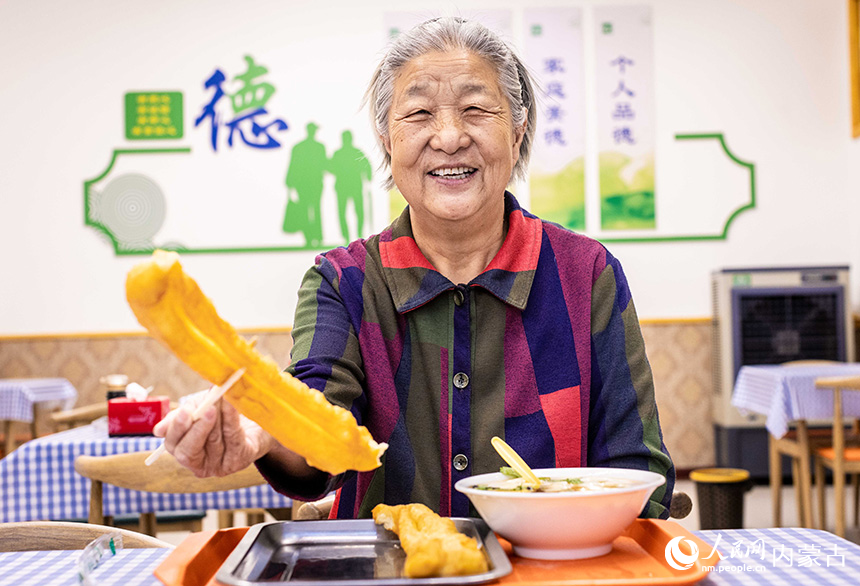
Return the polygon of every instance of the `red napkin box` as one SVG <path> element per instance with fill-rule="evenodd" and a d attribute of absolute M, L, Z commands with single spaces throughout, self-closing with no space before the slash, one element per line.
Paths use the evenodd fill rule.
<path fill-rule="evenodd" d="M 108 428 L 109 436 L 119 436 L 152 435 L 152 430 L 155 424 L 166 416 L 170 408 L 170 399 L 166 396 L 154 396 L 142 401 L 137 401 L 127 398 L 116 398 L 108 401 Z"/>

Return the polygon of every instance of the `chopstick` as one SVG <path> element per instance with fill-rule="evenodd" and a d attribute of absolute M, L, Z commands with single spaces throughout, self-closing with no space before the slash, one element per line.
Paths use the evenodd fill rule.
<path fill-rule="evenodd" d="M 246 369 L 243 367 L 235 371 L 222 385 L 211 387 L 201 403 L 192 414 L 192 422 L 200 418 L 205 410 L 216 403 L 244 374 Z M 150 466 L 163 454 L 166 448 L 163 442 L 155 451 L 146 458 L 145 465 Z"/>

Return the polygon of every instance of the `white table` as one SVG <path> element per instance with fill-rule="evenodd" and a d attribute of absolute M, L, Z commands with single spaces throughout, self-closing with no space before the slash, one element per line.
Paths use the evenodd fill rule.
<path fill-rule="evenodd" d="M 156 449 L 164 440 L 150 436 L 108 437 L 106 417 L 89 425 L 42 437 L 26 443 L 0 462 L 0 522 L 44 520 L 83 519 L 88 518 L 90 481 L 77 474 L 74 469 L 74 460 L 79 455 L 101 456 Z M 237 490 L 194 494 L 168 494 L 133 491 L 105 485 L 103 495 L 105 516 L 115 516 L 148 512 L 255 508 L 274 509 L 291 507 L 291 499 L 276 492 L 267 484 Z"/>
<path fill-rule="evenodd" d="M 795 484 L 798 489 L 798 511 L 801 524 L 805 527 L 813 527 L 810 471 L 812 450 L 816 447 L 808 432 L 808 421 L 833 419 L 833 391 L 814 387 L 817 378 L 860 375 L 860 363 L 835 363 L 808 365 L 766 365 L 742 366 L 737 377 L 732 398 L 732 405 L 744 412 L 751 411 L 766 416 L 766 427 L 769 433 L 770 482 L 772 497 L 774 525 L 779 526 L 781 514 L 782 453 L 789 454 L 796 458 Z M 860 393 L 843 394 L 843 406 L 845 417 L 860 417 Z M 785 437 L 792 422 L 796 423 L 797 433 L 796 440 Z"/>
<path fill-rule="evenodd" d="M 74 386 L 67 380 L 63 378 L 23 378 L 19 379 L 0 379 L 0 421 L 4 421 L 5 444 L 3 453 L 7 455 L 14 450 L 15 444 L 11 429 L 13 421 L 32 423 L 33 437 L 36 437 L 34 408 L 37 403 L 49 408 L 56 407 L 63 409 L 70 409 L 77 400 L 78 394 Z"/>
<path fill-rule="evenodd" d="M 742 366 L 737 377 L 732 398 L 732 405 L 741 410 L 755 412 L 766 416 L 766 427 L 772 436 L 779 439 L 786 434 L 791 421 L 830 419 L 833 413 L 833 403 L 832 390 L 816 389 L 814 383 L 817 378 L 860 375 L 860 363 L 836 364 L 829 365 L 800 366 L 778 365 Z M 860 393 L 844 397 L 845 416 L 860 416 Z"/>

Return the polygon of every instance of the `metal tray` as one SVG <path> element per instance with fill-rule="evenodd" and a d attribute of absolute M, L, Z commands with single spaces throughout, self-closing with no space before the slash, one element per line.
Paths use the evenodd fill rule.
<path fill-rule="evenodd" d="M 254 586 L 264 584 L 290 584 L 296 586 L 349 586 L 442 585 L 479 584 L 495 580 L 510 573 L 512 566 L 496 537 L 483 520 L 472 518 L 452 518 L 459 531 L 476 539 L 487 557 L 489 569 L 486 573 L 467 576 L 424 578 L 407 578 L 402 575 L 405 555 L 395 534 L 369 520 L 286 521 L 260 524 L 252 526 L 218 571 L 216 577 L 219 582 L 233 586 Z"/>

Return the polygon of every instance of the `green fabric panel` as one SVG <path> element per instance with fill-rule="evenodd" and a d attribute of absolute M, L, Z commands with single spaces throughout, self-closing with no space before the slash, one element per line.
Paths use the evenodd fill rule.
<path fill-rule="evenodd" d="M 631 378 L 637 398 L 637 409 L 643 428 L 643 443 L 648 449 L 651 456 L 648 461 L 650 471 L 666 476 L 673 463 L 662 450 L 663 441 L 655 398 L 653 377 L 645 352 L 645 346 L 633 301 L 631 300 L 627 307 L 622 313 L 622 320 L 625 330 L 626 352 Z M 648 509 L 646 513 L 647 517 L 659 517 L 666 509 L 660 502 L 665 495 L 666 485 L 662 485 L 651 495 Z"/>
<path fill-rule="evenodd" d="M 613 268 L 608 265 L 593 284 L 592 289 L 591 320 L 591 334 L 594 335 L 604 331 L 609 324 L 615 303 L 595 303 L 594 300 L 603 299 L 615 299 L 616 295 L 616 282 Z"/>
<path fill-rule="evenodd" d="M 443 415 L 440 408 L 441 394 L 441 353 L 453 335 L 451 328 L 453 317 L 452 293 L 438 297 L 426 305 L 422 311 L 408 312 L 407 316 L 413 351 L 409 393 L 405 412 L 406 426 L 410 433 L 410 441 L 415 459 L 415 475 L 411 498 L 412 502 L 423 502 L 436 509 L 440 500 L 441 472 L 439 465 L 441 454 L 439 435 L 440 417 L 447 417 L 448 408 Z M 425 463 L 437 463 L 430 467 Z"/>
<path fill-rule="evenodd" d="M 481 288 L 470 288 L 471 304 L 471 320 L 478 326 L 472 329 L 471 426 L 472 447 L 471 474 L 497 472 L 504 462 L 489 442 L 494 435 L 504 438 L 505 375 L 503 346 L 507 312 L 505 304 Z"/>
<path fill-rule="evenodd" d="M 291 334 L 294 342 L 291 351 L 291 363 L 306 358 L 309 354 L 316 322 L 317 308 L 316 294 L 322 280 L 322 276 L 315 268 L 311 268 L 305 274 L 298 292 L 298 298 L 295 315 L 294 324 L 308 324 L 304 326 L 297 326 L 292 329 Z M 291 364 L 287 369 L 289 373 L 294 374 Z"/>

